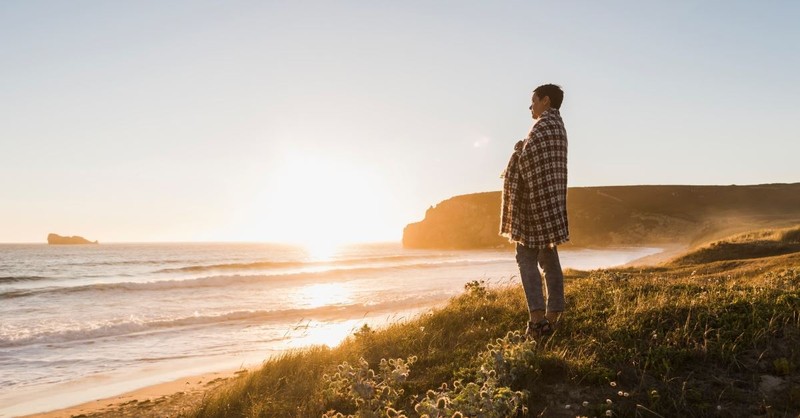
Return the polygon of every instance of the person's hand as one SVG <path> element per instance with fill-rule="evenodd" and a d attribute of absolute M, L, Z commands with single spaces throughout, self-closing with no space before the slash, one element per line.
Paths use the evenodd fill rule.
<path fill-rule="evenodd" d="M 522 150 L 524 144 L 524 140 L 520 140 L 515 144 L 514 148 L 515 152 L 516 150 L 517 152 Z"/>

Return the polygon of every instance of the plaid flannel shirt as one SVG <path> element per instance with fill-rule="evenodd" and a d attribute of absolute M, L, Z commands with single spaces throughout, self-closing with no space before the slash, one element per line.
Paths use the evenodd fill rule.
<path fill-rule="evenodd" d="M 508 238 L 512 242 L 519 243 L 527 247 L 543 248 L 560 244 L 569 240 L 568 222 L 566 207 L 567 177 L 567 135 L 560 113 L 557 109 L 549 109 L 543 113 L 524 142 L 518 143 L 504 173 L 504 185 L 502 199 L 500 234 Z"/>

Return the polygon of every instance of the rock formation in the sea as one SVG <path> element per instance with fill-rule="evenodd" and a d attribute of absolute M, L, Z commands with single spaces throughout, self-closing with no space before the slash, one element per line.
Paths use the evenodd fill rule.
<path fill-rule="evenodd" d="M 696 244 L 749 229 L 787 226 L 800 222 L 800 183 L 744 186 L 624 186 L 569 188 L 567 199 L 571 245 L 599 247 L 608 246 L 675 244 Z M 403 245 L 408 248 L 439 248 L 446 249 L 499 248 L 510 246 L 506 239 L 498 235 L 501 198 L 500 192 L 485 192 L 450 198 L 427 210 L 423 220 L 406 226 L 403 233 Z"/>
<path fill-rule="evenodd" d="M 48 244 L 53 245 L 64 245 L 87 244 L 98 244 L 98 240 L 93 242 L 79 236 L 61 236 L 57 234 L 49 233 L 47 238 Z"/>

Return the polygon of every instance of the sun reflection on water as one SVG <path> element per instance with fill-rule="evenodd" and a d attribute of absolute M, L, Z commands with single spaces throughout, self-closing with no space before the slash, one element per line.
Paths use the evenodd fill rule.
<path fill-rule="evenodd" d="M 310 261 L 332 261 L 334 257 L 341 251 L 342 244 L 331 240 L 319 239 L 314 241 L 303 244 L 303 247 Z"/>
<path fill-rule="evenodd" d="M 292 306 L 299 308 L 317 308 L 325 306 L 338 305 L 347 305 L 353 302 L 353 295 L 349 285 L 345 283 L 320 283 L 300 287 L 293 296 Z"/>

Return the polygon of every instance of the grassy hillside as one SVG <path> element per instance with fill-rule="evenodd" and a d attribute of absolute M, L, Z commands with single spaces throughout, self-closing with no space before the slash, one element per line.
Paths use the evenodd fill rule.
<path fill-rule="evenodd" d="M 800 183 L 749 186 L 626 186 L 569 188 L 567 202 L 572 245 L 583 246 L 643 245 L 650 244 L 681 244 L 692 245 L 746 230 L 788 225 L 800 222 Z M 479 248 L 508 246 L 507 240 L 498 236 L 501 192 L 488 192 L 453 197 L 440 203 L 426 212 L 424 220 L 410 224 L 404 229 L 403 242 L 407 248 Z"/>
<path fill-rule="evenodd" d="M 706 263 L 715 261 L 745 259 L 759 258 L 792 253 L 800 251 L 800 226 L 781 229 L 771 229 L 741 234 L 711 243 L 694 250 L 675 259 L 671 262 L 680 265 Z"/>
<path fill-rule="evenodd" d="M 800 405 L 800 253 L 766 256 L 737 253 L 736 258 L 724 257 L 697 264 L 688 259 L 659 266 L 590 271 L 567 271 L 566 289 L 569 311 L 555 334 L 549 340 L 525 341 L 519 334 L 527 321 L 523 292 L 515 282 L 488 288 L 480 282 L 467 283 L 463 294 L 446 305 L 419 318 L 380 330 L 362 329 L 336 348 L 316 347 L 283 355 L 244 375 L 209 396 L 191 417 L 312 417 L 346 415 L 363 417 L 394 416 L 540 416 L 555 417 L 598 416 L 646 417 L 697 416 L 797 416 Z M 727 241 L 741 243 L 794 239 L 797 229 L 781 231 L 765 231 L 731 238 Z"/>

